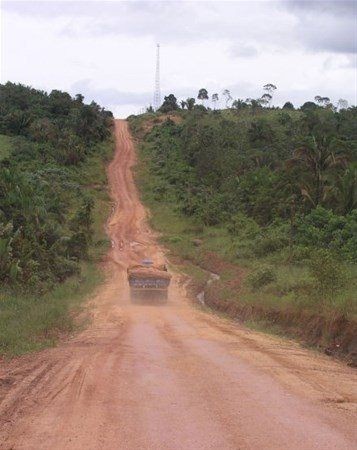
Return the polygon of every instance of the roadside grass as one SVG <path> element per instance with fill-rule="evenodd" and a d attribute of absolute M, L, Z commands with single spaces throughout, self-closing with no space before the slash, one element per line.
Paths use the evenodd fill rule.
<path fill-rule="evenodd" d="M 112 140 L 101 145 L 101 151 L 90 156 L 80 168 L 76 168 L 78 180 L 84 190 L 90 194 L 94 200 L 93 216 L 93 238 L 87 261 L 81 263 L 80 275 L 71 277 L 63 283 L 54 286 L 52 290 L 44 295 L 40 295 L 6 291 L 0 289 L 0 357 L 9 358 L 55 345 L 59 337 L 65 333 L 71 333 L 85 324 L 85 315 L 78 321 L 78 316 L 82 309 L 82 304 L 94 291 L 97 286 L 103 281 L 104 277 L 98 263 L 111 244 L 105 233 L 105 223 L 109 213 L 111 205 L 107 190 L 106 175 L 106 164 L 112 155 L 114 146 Z"/>
<path fill-rule="evenodd" d="M 8 136 L 0 134 L 0 161 L 9 156 L 11 152 L 12 144 L 12 138 Z"/>
<path fill-rule="evenodd" d="M 93 292 L 94 288 L 102 281 L 103 277 L 93 261 L 82 265 L 81 275 L 67 280 L 62 284 L 58 285 L 49 293 L 42 296 L 14 294 L 3 292 L 0 295 L 0 355 L 8 358 L 20 355 L 24 353 L 38 350 L 55 344 L 59 336 L 73 331 L 83 324 L 83 321 L 78 324 L 74 318 L 80 311 L 82 301 Z"/>

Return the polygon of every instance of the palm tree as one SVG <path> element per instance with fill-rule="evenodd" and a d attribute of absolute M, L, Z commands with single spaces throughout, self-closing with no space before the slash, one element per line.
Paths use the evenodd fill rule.
<path fill-rule="evenodd" d="M 349 214 L 353 209 L 357 208 L 357 164 L 355 163 L 349 166 L 342 175 L 339 176 L 336 182 L 336 187 L 334 192 L 334 196 L 339 206 L 339 209 L 342 214 Z"/>
<path fill-rule="evenodd" d="M 187 108 L 188 110 L 192 110 L 194 108 L 195 102 L 195 98 L 187 98 L 186 101 Z"/>
<path fill-rule="evenodd" d="M 305 145 L 295 150 L 293 156 L 288 162 L 288 166 L 300 167 L 306 174 L 305 180 L 300 185 L 301 194 L 315 207 L 325 200 L 327 194 L 331 188 L 327 185 L 327 178 L 328 170 L 333 167 L 346 167 L 346 157 L 342 151 L 343 143 L 330 136 L 311 136 Z"/>

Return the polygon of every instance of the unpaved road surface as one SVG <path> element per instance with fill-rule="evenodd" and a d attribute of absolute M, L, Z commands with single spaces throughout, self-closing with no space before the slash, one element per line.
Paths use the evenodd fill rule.
<path fill-rule="evenodd" d="M 211 314 L 200 311 L 190 304 L 176 274 L 167 306 L 133 305 L 129 302 L 124 268 L 130 262 L 149 255 L 160 261 L 164 258 L 145 220 L 146 213 L 139 200 L 130 170 L 135 162 L 135 153 L 126 122 L 116 121 L 117 151 L 108 171 L 111 193 L 115 206 L 108 222 L 108 230 L 113 246 L 106 264 L 108 279 L 88 305 L 92 320 L 88 328 L 54 348 L 14 360 L 0 369 L 0 449 L 48 450 L 59 449 L 114 449 L 263 449 L 357 449 L 356 416 L 356 375 L 353 369 L 288 341 L 251 331 Z"/>

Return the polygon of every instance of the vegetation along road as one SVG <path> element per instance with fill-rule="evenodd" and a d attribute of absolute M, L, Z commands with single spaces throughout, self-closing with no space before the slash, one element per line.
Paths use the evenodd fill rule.
<path fill-rule="evenodd" d="M 146 211 L 139 198 L 131 172 L 136 158 L 127 122 L 115 121 L 116 153 L 108 169 L 111 196 L 115 205 L 106 226 L 112 243 L 106 263 L 106 280 L 88 304 L 92 320 L 88 328 L 56 347 L 4 363 L 0 371 L 0 414 L 1 420 L 0 447 L 4 449 L 76 449 L 325 449 L 356 449 L 357 375 L 352 368 L 318 353 L 303 348 L 294 342 L 256 332 L 196 308 L 190 303 L 179 275 L 175 274 L 168 304 L 164 306 L 130 304 L 125 274 L 126 266 L 147 256 L 164 263 L 165 257 L 146 221 Z"/>

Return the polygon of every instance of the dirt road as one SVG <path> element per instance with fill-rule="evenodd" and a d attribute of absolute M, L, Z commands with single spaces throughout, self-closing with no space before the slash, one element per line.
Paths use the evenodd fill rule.
<path fill-rule="evenodd" d="M 176 275 L 167 306 L 133 305 L 129 302 L 123 266 L 146 255 L 161 261 L 164 257 L 145 221 L 146 213 L 139 200 L 130 170 L 135 162 L 135 153 L 126 122 L 116 121 L 117 151 L 108 171 L 111 193 L 115 206 L 108 222 L 108 231 L 113 245 L 107 265 L 108 278 L 88 305 L 92 318 L 91 325 L 83 332 L 54 348 L 13 361 L 0 369 L 0 448 L 34 450 L 81 449 L 183 449 L 276 449 L 355 449 L 357 445 L 356 419 L 357 415 L 356 372 L 342 364 L 303 348 L 292 342 L 251 331 L 193 307 L 187 299 Z"/>

